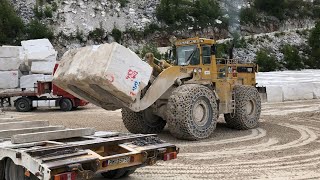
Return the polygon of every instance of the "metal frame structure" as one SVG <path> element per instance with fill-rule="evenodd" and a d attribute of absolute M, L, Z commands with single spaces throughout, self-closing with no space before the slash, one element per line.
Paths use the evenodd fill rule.
<path fill-rule="evenodd" d="M 95 174 L 120 169 L 137 168 L 148 165 L 153 165 L 159 160 L 168 160 L 175 159 L 179 150 L 176 146 L 161 140 L 155 135 L 129 134 L 124 134 L 113 132 L 96 132 L 91 129 L 65 129 L 61 126 L 49 126 L 49 123 L 45 121 L 32 121 L 28 122 L 11 119 L 3 120 L 0 119 L 0 165 L 4 162 L 10 159 L 18 166 L 22 166 L 25 171 L 25 175 L 35 177 L 41 180 L 51 180 L 68 173 L 76 176 L 76 179 L 91 179 Z M 77 133 L 71 132 L 76 131 Z"/>

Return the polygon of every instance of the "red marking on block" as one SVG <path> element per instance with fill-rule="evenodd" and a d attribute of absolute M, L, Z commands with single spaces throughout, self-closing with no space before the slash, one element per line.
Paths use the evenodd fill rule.
<path fill-rule="evenodd" d="M 138 72 L 133 70 L 129 69 L 127 74 L 126 79 L 130 79 L 132 82 L 135 78 L 136 80 L 136 78 L 138 74 Z"/>

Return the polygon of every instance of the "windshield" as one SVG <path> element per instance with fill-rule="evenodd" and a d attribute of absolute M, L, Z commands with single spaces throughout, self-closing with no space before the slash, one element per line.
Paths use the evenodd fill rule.
<path fill-rule="evenodd" d="M 188 65 L 191 58 L 195 53 L 197 48 L 197 45 L 191 45 L 189 46 L 182 46 L 177 48 L 177 57 L 178 61 L 177 64 L 181 66 L 186 65 Z"/>

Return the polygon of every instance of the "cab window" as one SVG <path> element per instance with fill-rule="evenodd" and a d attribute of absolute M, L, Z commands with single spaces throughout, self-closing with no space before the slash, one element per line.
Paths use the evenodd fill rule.
<path fill-rule="evenodd" d="M 200 63 L 200 54 L 199 49 L 196 49 L 196 50 L 192 57 L 190 61 L 190 65 L 199 65 Z"/>
<path fill-rule="evenodd" d="M 203 46 L 202 49 L 202 56 L 203 64 L 211 64 L 211 47 L 209 46 Z"/>

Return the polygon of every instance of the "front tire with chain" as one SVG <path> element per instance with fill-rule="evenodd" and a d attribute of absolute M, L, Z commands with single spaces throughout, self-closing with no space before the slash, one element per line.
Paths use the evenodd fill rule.
<path fill-rule="evenodd" d="M 211 136 L 216 127 L 218 114 L 218 108 L 217 101 L 215 95 L 212 90 L 205 86 L 196 84 L 188 84 L 177 87 L 169 98 L 168 105 L 167 120 L 169 129 L 172 135 L 180 139 L 193 140 L 198 140 L 207 138 Z"/>
<path fill-rule="evenodd" d="M 145 110 L 141 112 L 135 112 L 125 108 L 123 108 L 122 111 L 122 116 L 123 122 L 128 131 L 132 133 L 139 134 L 139 133 L 143 134 L 158 133 L 162 132 L 166 124 L 166 121 L 165 121 L 160 117 L 153 114 L 152 113 L 150 109 Z"/>
<path fill-rule="evenodd" d="M 256 128 L 259 124 L 259 120 L 261 112 L 261 101 L 260 96 L 258 91 L 255 87 L 251 86 L 236 86 L 234 87 L 235 95 L 235 102 L 236 104 L 235 109 L 235 113 L 226 114 L 224 115 L 225 119 L 226 122 L 229 127 L 240 130 L 246 130 Z"/>

